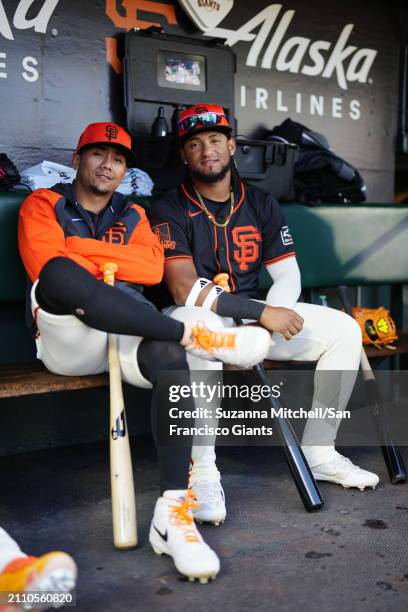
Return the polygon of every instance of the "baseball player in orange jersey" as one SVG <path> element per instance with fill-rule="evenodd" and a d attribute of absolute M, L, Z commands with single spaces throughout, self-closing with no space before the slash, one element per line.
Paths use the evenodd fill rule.
<path fill-rule="evenodd" d="M 28 297 L 30 318 L 39 357 L 52 372 L 69 375 L 83 375 L 107 371 L 107 332 L 117 334 L 122 377 L 126 382 L 144 388 L 153 388 L 152 411 L 153 433 L 157 440 L 157 424 L 164 419 L 170 405 L 162 400 L 167 387 L 157 380 L 160 371 L 179 370 L 187 385 L 190 381 L 185 350 L 203 359 L 217 359 L 246 366 L 265 356 L 271 341 L 266 331 L 255 327 L 221 331 L 204 326 L 198 321 L 185 324 L 162 314 L 143 296 L 143 286 L 158 283 L 163 275 L 163 251 L 159 241 L 151 230 L 143 209 L 115 191 L 124 177 L 127 166 L 133 162 L 130 136 L 117 124 L 103 122 L 89 125 L 80 138 L 72 160 L 78 176 L 72 185 L 56 185 L 50 189 L 38 189 L 27 198 L 20 209 L 19 226 L 19 248 L 30 282 Z M 150 531 L 150 541 L 156 553 L 171 555 L 179 571 L 190 578 L 205 582 L 219 572 L 219 558 L 205 543 L 196 528 L 191 513 L 194 503 L 187 489 L 191 446 L 170 447 L 157 443 L 161 485 L 161 494 L 156 504 Z M 103 283 L 100 265 L 111 261 L 118 266 L 115 287 Z M 186 409 L 193 409 L 189 400 L 183 400 Z M 251 353 L 242 349 L 246 343 L 252 347 Z"/>
<path fill-rule="evenodd" d="M 229 123 L 222 106 L 205 104 L 190 107 L 180 114 L 178 124 L 181 156 L 188 169 L 188 178 L 178 187 L 155 201 L 150 212 L 153 229 L 162 240 L 165 252 L 165 281 L 171 296 L 165 311 L 184 323 L 200 315 L 206 323 L 231 328 L 234 318 L 258 322 L 272 333 L 268 359 L 318 361 L 313 406 L 332 406 L 333 396 L 339 410 L 344 410 L 351 393 L 360 361 L 361 335 L 359 327 L 351 317 L 334 309 L 298 302 L 301 290 L 300 274 L 290 231 L 281 208 L 272 196 L 241 180 L 232 162 L 236 146 Z M 334 445 L 340 419 L 331 419 L 326 421 L 308 420 L 304 433 L 302 446 L 315 478 L 362 489 L 376 486 L 379 480 L 376 475 L 358 467 L 337 452 Z M 195 513 L 196 518 L 218 523 L 226 514 L 223 492 L 212 446 L 193 446 L 190 483 L 198 494 L 200 506 Z M 258 278 L 262 263 L 274 282 L 264 302 L 259 301 Z M 190 369 L 221 369 L 221 364 L 207 363 L 189 356 Z M 212 280 L 221 273 L 229 276 L 231 294 L 216 285 Z M 338 374 L 334 387 L 325 384 L 324 372 L 329 370 Z"/>

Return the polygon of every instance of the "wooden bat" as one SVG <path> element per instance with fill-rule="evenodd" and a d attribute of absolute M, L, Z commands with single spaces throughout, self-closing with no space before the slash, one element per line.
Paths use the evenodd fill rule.
<path fill-rule="evenodd" d="M 407 477 L 405 465 L 399 448 L 395 446 L 390 430 L 385 408 L 381 403 L 381 397 L 374 374 L 363 346 L 362 346 L 360 364 L 370 405 L 371 413 L 383 456 L 391 482 L 395 484 L 406 481 Z M 347 314 L 352 315 L 352 311 L 345 284 L 336 289 Z"/>
<path fill-rule="evenodd" d="M 133 474 L 128 431 L 124 403 L 120 365 L 117 338 L 114 334 L 108 334 L 109 349 L 108 353 L 110 388 L 110 463 L 113 535 L 115 547 L 119 549 L 129 549 L 137 546 L 137 523 Z M 106 263 L 100 266 L 104 278 L 104 282 L 113 286 L 115 274 L 118 268 L 115 263 Z"/>
<path fill-rule="evenodd" d="M 324 502 L 319 489 L 307 462 L 295 433 L 291 425 L 283 416 L 275 416 L 274 419 L 277 425 L 278 432 L 280 436 L 290 471 L 305 508 L 308 512 L 318 510 L 323 507 Z M 229 292 L 229 276 L 225 272 L 214 276 L 213 282 Z M 257 363 L 254 368 L 258 372 L 263 384 L 269 385 L 269 381 L 262 363 Z M 278 415 L 281 407 L 280 402 L 275 398 L 270 395 L 270 401 L 272 406 Z M 234 319 L 236 325 L 242 325 L 243 323 L 241 319 Z"/>

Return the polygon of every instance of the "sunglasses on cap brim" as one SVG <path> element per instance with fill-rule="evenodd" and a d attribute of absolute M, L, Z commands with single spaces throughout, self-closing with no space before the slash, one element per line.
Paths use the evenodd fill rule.
<path fill-rule="evenodd" d="M 218 113 L 212 112 L 201 113 L 203 114 L 194 115 L 190 116 L 178 122 L 178 127 L 185 131 L 188 131 L 200 125 L 204 127 L 221 125 L 221 120 L 222 118 L 226 119 L 225 114 Z M 227 127 L 224 123 L 224 127 Z"/>

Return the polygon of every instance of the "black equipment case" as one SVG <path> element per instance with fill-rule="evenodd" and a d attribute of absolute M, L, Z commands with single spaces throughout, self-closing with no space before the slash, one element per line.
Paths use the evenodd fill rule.
<path fill-rule="evenodd" d="M 127 125 L 130 132 L 135 136 L 140 133 L 149 134 L 159 106 L 163 106 L 165 117 L 170 127 L 174 112 L 190 105 L 204 103 L 216 103 L 222 105 L 229 117 L 234 118 L 234 89 L 233 78 L 235 70 L 235 55 L 232 50 L 214 39 L 205 40 L 164 34 L 160 28 L 154 27 L 145 30 L 132 30 L 127 33 L 125 45 L 124 74 L 125 103 L 127 114 Z"/>
<path fill-rule="evenodd" d="M 294 166 L 298 147 L 293 144 L 276 143 L 272 141 L 258 140 L 249 140 L 237 137 L 237 149 L 235 155 L 235 160 L 239 174 L 244 179 L 270 193 L 279 201 L 291 201 L 294 196 Z"/>

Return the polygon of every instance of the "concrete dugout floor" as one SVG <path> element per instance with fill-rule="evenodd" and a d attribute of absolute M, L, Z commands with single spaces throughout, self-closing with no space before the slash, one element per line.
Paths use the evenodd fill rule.
<path fill-rule="evenodd" d="M 20 544 L 25 552 L 38 555 L 53 549 L 65 550 L 75 556 L 79 569 L 76 611 L 115 612 L 138 610 L 179 612 L 183 610 L 206 611 L 215 610 L 247 612 L 252 609 L 280 611 L 369 612 L 406 612 L 408 608 L 408 484 L 394 486 L 390 484 L 380 452 L 376 449 L 349 450 L 348 455 L 361 465 L 381 474 L 380 488 L 362 493 L 328 484 L 320 485 L 326 504 L 322 511 L 310 514 L 305 512 L 289 473 L 281 450 L 276 448 L 220 448 L 218 452 L 227 499 L 228 517 L 221 527 L 203 526 L 203 536 L 221 557 L 222 570 L 215 582 L 205 585 L 185 582 L 178 576 L 170 558 L 155 556 L 148 543 L 148 530 L 157 493 L 158 474 L 152 442 L 135 438 L 132 442 L 136 482 L 140 548 L 120 553 L 112 547 L 107 444 L 94 444 L 1 458 L 1 498 L 0 523 Z"/>

